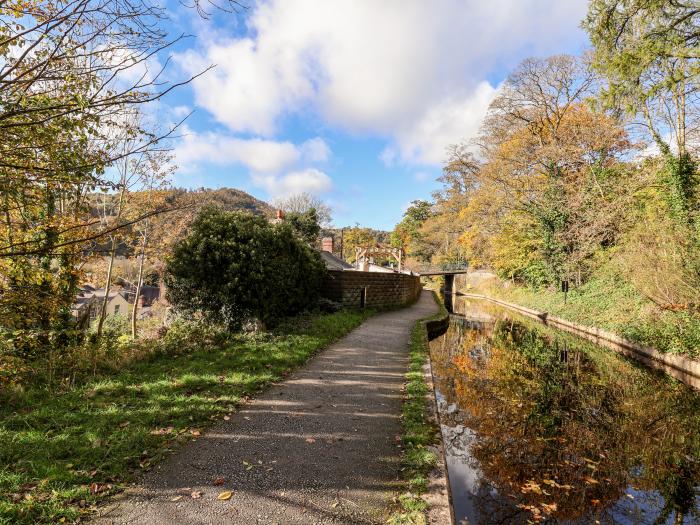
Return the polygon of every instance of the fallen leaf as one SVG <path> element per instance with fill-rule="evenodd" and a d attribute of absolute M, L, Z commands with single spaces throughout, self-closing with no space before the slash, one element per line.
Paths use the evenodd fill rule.
<path fill-rule="evenodd" d="M 190 494 L 193 500 L 194 499 L 198 499 L 202 497 L 203 493 L 202 491 L 194 491 Z"/>
<path fill-rule="evenodd" d="M 229 416 L 225 416 L 222 418 L 226 421 L 229 421 L 231 418 Z"/>
<path fill-rule="evenodd" d="M 587 485 L 588 484 L 598 484 L 599 482 L 595 479 L 588 476 L 587 476 L 583 478 Z"/>
<path fill-rule="evenodd" d="M 151 435 L 164 435 L 169 434 L 174 431 L 174 427 L 170 426 L 168 427 L 160 428 L 149 431 Z"/>
<path fill-rule="evenodd" d="M 306 438 L 305 442 L 306 441 L 308 443 L 315 443 L 316 440 L 313 438 Z"/>
<path fill-rule="evenodd" d="M 125 421 L 119 424 L 120 429 L 121 428 L 125 428 L 130 425 L 130 423 L 129 421 Z"/>
<path fill-rule="evenodd" d="M 225 478 L 223 477 L 217 477 L 213 480 L 213 484 L 216 486 L 219 486 L 224 484 L 225 482 Z"/>
<path fill-rule="evenodd" d="M 225 491 L 218 494 L 217 499 L 222 501 L 229 500 L 232 496 L 232 491 Z"/>
<path fill-rule="evenodd" d="M 111 489 L 113 485 L 109 484 L 105 484 L 95 483 L 94 482 L 90 484 L 89 489 L 91 494 L 95 495 L 106 491 Z"/>
<path fill-rule="evenodd" d="M 176 502 L 182 499 L 183 496 L 179 495 L 170 499 L 171 502 Z"/>
<path fill-rule="evenodd" d="M 196 437 L 201 435 L 201 432 L 198 430 L 191 430 L 191 434 Z"/>

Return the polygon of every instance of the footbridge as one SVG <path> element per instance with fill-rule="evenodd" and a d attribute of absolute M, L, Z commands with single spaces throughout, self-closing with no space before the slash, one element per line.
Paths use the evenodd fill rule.
<path fill-rule="evenodd" d="M 434 265 L 429 265 L 416 268 L 411 268 L 413 272 L 422 276 L 444 276 L 462 274 L 468 273 L 468 263 L 456 263 L 458 264 Z"/>

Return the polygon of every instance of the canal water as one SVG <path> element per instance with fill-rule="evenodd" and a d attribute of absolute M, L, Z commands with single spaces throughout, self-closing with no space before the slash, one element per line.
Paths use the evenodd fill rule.
<path fill-rule="evenodd" d="M 431 341 L 430 350 L 456 523 L 473 525 L 534 523 L 591 524 L 700 524 L 700 392 L 606 349 L 483 301 L 454 297 L 453 314 L 447 333 Z"/>

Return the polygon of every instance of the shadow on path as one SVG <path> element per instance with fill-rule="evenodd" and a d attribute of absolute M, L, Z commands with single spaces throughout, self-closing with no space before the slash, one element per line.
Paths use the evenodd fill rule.
<path fill-rule="evenodd" d="M 286 380 L 269 389 L 226 421 L 214 425 L 204 436 L 189 444 L 144 477 L 142 485 L 126 492 L 122 499 L 104 508 L 95 521 L 100 524 L 195 524 L 382 523 L 386 518 L 387 505 L 399 478 L 400 458 L 397 437 L 401 432 L 400 418 L 404 377 L 407 368 L 409 337 L 415 322 L 436 312 L 437 307 L 431 294 L 426 291 L 412 307 L 375 316 L 320 354 Z M 227 501 L 217 501 L 217 494 L 232 489 L 233 497 Z M 201 498 L 193 499 L 190 493 L 202 491 Z M 213 485 L 216 478 L 224 478 L 223 485 Z"/>

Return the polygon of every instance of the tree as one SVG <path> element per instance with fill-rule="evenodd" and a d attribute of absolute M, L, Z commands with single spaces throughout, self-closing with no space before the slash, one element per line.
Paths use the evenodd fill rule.
<path fill-rule="evenodd" d="M 369 228 L 362 227 L 357 223 L 354 227 L 348 227 L 343 229 L 343 250 L 345 259 L 351 262 L 355 262 L 355 248 L 358 247 L 374 245 L 378 243 L 378 239 L 375 231 Z"/>
<path fill-rule="evenodd" d="M 317 213 L 315 208 L 311 208 L 302 213 L 298 212 L 287 212 L 284 217 L 284 222 L 288 224 L 300 238 L 308 244 L 312 246 L 317 242 L 321 228 L 318 218 Z"/>
<path fill-rule="evenodd" d="M 621 194 L 605 192 L 620 181 L 609 168 L 630 152 L 631 145 L 622 126 L 615 118 L 591 111 L 584 103 L 595 87 L 596 81 L 581 59 L 569 56 L 556 56 L 548 59 L 526 59 L 508 78 L 501 93 L 492 103 L 480 136 L 479 145 L 487 161 L 479 176 L 488 179 L 502 195 L 501 202 L 510 212 L 525 213 L 531 217 L 540 233 L 539 251 L 548 270 L 550 283 L 566 278 L 581 282 L 582 262 L 614 235 L 619 224 L 614 213 L 601 222 L 595 215 L 596 206 L 609 206 L 609 197 L 621 198 Z"/>
<path fill-rule="evenodd" d="M 191 226 L 189 235 L 176 244 L 167 262 L 166 280 L 169 299 L 176 308 L 189 315 L 199 313 L 209 320 L 226 323 L 231 330 L 240 328 L 245 320 L 255 318 L 265 324 L 271 324 L 280 318 L 313 306 L 317 300 L 325 268 L 317 252 L 298 239 L 289 225 L 284 224 L 273 226 L 264 218 L 240 212 L 225 212 L 211 207 L 202 210 Z"/>
<path fill-rule="evenodd" d="M 661 266 L 673 267 L 684 276 L 682 280 L 696 290 L 700 285 L 700 203 L 698 165 L 691 149 L 691 135 L 696 128 L 700 117 L 700 30 L 700 9 L 695 1 L 594 0 L 590 5 L 588 15 L 583 24 L 594 46 L 593 65 L 606 79 L 608 84 L 600 94 L 605 105 L 639 120 L 655 143 L 664 161 L 656 171 L 656 183 L 662 188 L 668 220 L 674 231 L 652 242 L 660 248 L 658 252 L 648 252 L 649 260 L 643 263 L 650 276 L 659 265 L 658 257 L 664 257 L 671 253 L 679 253 L 678 257 L 672 257 Z M 672 292 L 659 286 L 652 296 L 677 296 L 691 302 L 700 301 L 697 293 L 690 295 L 681 291 L 685 285 Z M 673 238 L 678 245 L 669 251 L 668 242 Z M 679 259 L 684 262 L 679 266 L 672 259 Z"/>
<path fill-rule="evenodd" d="M 406 211 L 401 222 L 397 224 L 391 236 L 391 241 L 393 246 L 404 249 L 408 257 L 414 257 L 421 260 L 429 260 L 429 254 L 426 253 L 420 229 L 424 222 L 432 216 L 432 204 L 424 200 L 414 200 Z"/>
<path fill-rule="evenodd" d="M 700 100 L 698 80 L 700 76 L 700 9 L 695 1 L 594 0 L 590 5 L 588 15 L 584 22 L 594 47 L 594 67 L 607 78 L 608 84 L 602 91 L 603 102 L 609 107 L 619 109 L 633 116 L 640 115 L 648 131 L 667 161 L 666 171 L 663 181 L 667 188 L 667 198 L 671 215 L 677 223 L 690 225 L 693 230 L 700 207 L 696 193 L 698 182 L 697 166 L 688 149 L 688 133 L 697 123 Z"/>
<path fill-rule="evenodd" d="M 273 203 L 274 206 L 288 213 L 303 214 L 315 209 L 320 227 L 329 227 L 332 221 L 332 210 L 322 199 L 309 193 L 303 192 L 284 198 L 276 199 Z"/>

